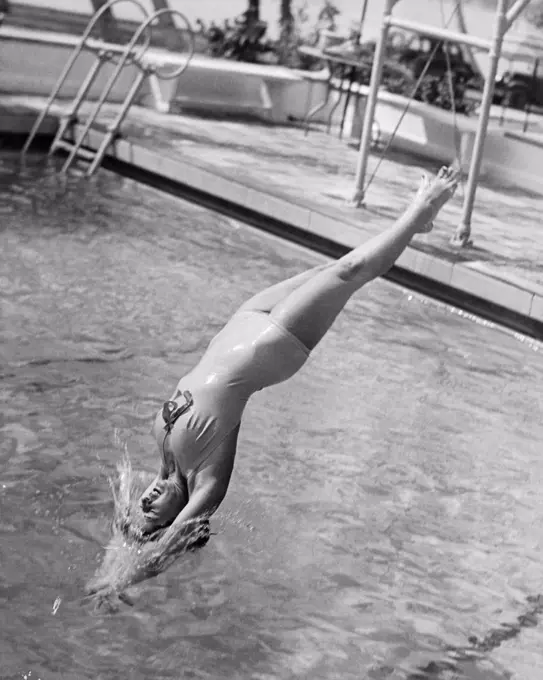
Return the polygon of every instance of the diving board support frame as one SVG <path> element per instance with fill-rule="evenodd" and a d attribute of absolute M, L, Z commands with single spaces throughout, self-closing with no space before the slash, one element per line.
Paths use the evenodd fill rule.
<path fill-rule="evenodd" d="M 356 170 L 355 187 L 352 204 L 357 207 L 363 204 L 366 190 L 365 184 L 372 139 L 372 130 L 378 99 L 378 93 L 381 82 L 389 31 L 391 27 L 399 28 L 430 36 L 445 41 L 453 41 L 489 52 L 490 64 L 484 87 L 477 129 L 465 192 L 461 221 L 451 241 L 456 246 L 466 246 L 470 244 L 471 221 L 489 121 L 499 60 L 501 56 L 503 41 L 512 24 L 529 4 L 530 0 L 518 0 L 509 8 L 509 0 L 498 0 L 492 40 L 487 40 L 467 34 L 395 17 L 392 14 L 394 7 L 400 0 L 385 0 L 379 36 L 376 48 L 363 124 L 362 134 Z M 459 5 L 462 0 L 456 0 Z"/>
<path fill-rule="evenodd" d="M 398 28 L 416 33 L 428 35 L 444 41 L 453 41 L 458 42 L 483 50 L 491 50 L 491 41 L 480 37 L 462 33 L 460 32 L 434 26 L 429 26 L 423 23 L 407 20 L 389 15 L 385 20 L 388 27 Z"/>

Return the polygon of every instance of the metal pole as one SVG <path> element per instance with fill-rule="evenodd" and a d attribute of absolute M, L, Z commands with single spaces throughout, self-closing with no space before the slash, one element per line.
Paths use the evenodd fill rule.
<path fill-rule="evenodd" d="M 48 153 L 51 155 L 56 151 L 59 141 L 63 140 L 64 134 L 69 126 L 77 120 L 77 116 L 80 107 L 89 90 L 94 82 L 107 58 L 106 52 L 102 52 L 95 55 L 95 61 L 81 85 L 72 105 L 70 112 L 60 120 L 58 129 Z"/>
<path fill-rule="evenodd" d="M 111 123 L 107 132 L 104 136 L 100 145 L 91 164 L 87 170 L 86 176 L 89 177 L 93 175 L 100 165 L 107 150 L 110 145 L 114 140 L 143 82 L 148 75 L 147 71 L 141 69 L 128 93 L 118 114 L 113 122 Z"/>
<path fill-rule="evenodd" d="M 21 153 L 25 155 L 28 151 L 37 133 L 61 89 L 68 75 L 85 45 L 87 38 L 87 34 L 85 33 L 78 44 L 74 49 L 63 69 L 44 107 L 35 122 L 28 136 Z"/>
<path fill-rule="evenodd" d="M 527 7 L 531 0 L 517 0 L 507 12 L 506 16 L 507 22 L 507 31 L 526 7 Z"/>
<path fill-rule="evenodd" d="M 463 48 L 466 59 L 470 65 L 474 73 L 477 74 L 484 82 L 484 77 L 474 54 L 473 46 L 463 44 Z M 455 15 L 456 19 L 457 29 L 460 33 L 467 34 L 468 30 L 466 19 L 464 13 L 463 3 L 462 0 L 458 0 L 456 7 L 456 11 Z"/>
<path fill-rule="evenodd" d="M 359 41 L 360 43 L 362 37 L 368 6 L 369 4 L 369 0 L 363 0 L 359 25 L 359 34 L 360 36 Z"/>
<path fill-rule="evenodd" d="M 369 87 L 368 98 L 366 104 L 362 134 L 356 170 L 355 192 L 351 202 L 354 207 L 359 207 L 364 199 L 364 184 L 371 144 L 373 123 L 378 97 L 386 51 L 389 28 L 388 19 L 397 0 L 386 0 L 382 20 L 380 35 L 376 48 Z"/>
<path fill-rule="evenodd" d="M 492 47 L 492 42 L 484 38 L 464 33 L 405 19 L 391 16 L 385 19 L 390 26 L 436 38 L 440 40 L 451 42 L 456 42 L 472 46 L 480 49 L 489 51 Z"/>
<path fill-rule="evenodd" d="M 537 86 L 539 65 L 540 60 L 537 56 L 534 60 L 534 66 L 532 76 L 532 94 L 535 94 Z M 523 125 L 523 133 L 526 133 L 529 125 L 529 118 L 532 111 L 532 101 L 527 101 L 525 109 L 525 117 Z"/>
<path fill-rule="evenodd" d="M 496 15 L 492 46 L 490 53 L 490 64 L 485 83 L 477 131 L 470 166 L 461 221 L 451 241 L 455 245 L 464 247 L 470 245 L 471 219 L 475 201 L 475 197 L 484 150 L 484 147 L 494 92 L 495 81 L 504 37 L 508 27 L 506 14 L 509 0 L 498 0 L 498 6 Z"/>

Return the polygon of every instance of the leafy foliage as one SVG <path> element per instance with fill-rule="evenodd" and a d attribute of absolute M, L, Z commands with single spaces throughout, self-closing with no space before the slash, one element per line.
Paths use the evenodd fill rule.
<path fill-rule="evenodd" d="M 534 27 L 539 29 L 543 28 L 543 0 L 533 0 L 529 4 L 526 10 L 526 17 L 528 20 Z"/>
<path fill-rule="evenodd" d="M 204 35 L 209 39 L 209 54 L 243 61 L 274 63 L 304 70 L 322 69 L 322 59 L 300 54 L 299 49 L 301 45 L 316 45 L 322 30 L 335 30 L 340 12 L 333 0 L 324 0 L 315 25 L 311 26 L 309 19 L 309 0 L 278 0 L 280 36 L 278 40 L 272 41 L 266 38 L 267 25 L 259 19 L 259 0 L 249 0 L 247 12 L 231 22 L 227 21 L 220 27 L 213 23 L 207 28 L 200 22 Z M 459 113 L 469 113 L 470 109 L 465 96 L 467 81 L 465 75 L 466 63 L 452 64 L 452 81 L 443 66 L 433 62 L 433 66 L 423 79 L 415 95 L 416 99 L 447 110 L 453 109 Z M 383 87 L 391 92 L 409 97 L 413 96 L 413 87 L 419 73 L 417 64 L 426 61 L 428 55 L 410 48 L 404 39 L 389 49 L 383 75 Z M 369 85 L 375 43 L 367 43 L 363 48 L 349 52 L 350 59 L 357 56 L 361 59 L 362 68 L 357 68 L 357 79 L 360 84 Z M 350 46 L 358 46 L 359 33 L 353 29 Z M 342 69 L 332 67 L 333 75 L 340 76 Z M 541 6 L 543 22 L 543 0 L 539 1 Z M 441 63 L 443 58 L 441 49 Z"/>

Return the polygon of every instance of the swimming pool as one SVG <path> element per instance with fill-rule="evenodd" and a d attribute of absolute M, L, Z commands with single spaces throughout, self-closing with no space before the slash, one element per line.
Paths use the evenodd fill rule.
<path fill-rule="evenodd" d="M 538 346 L 383 281 L 374 282 L 351 303 L 305 367 L 293 380 L 257 395 L 246 409 L 233 483 L 212 527 L 217 533 L 204 550 L 180 560 L 166 573 L 131 590 L 135 603 L 113 615 L 96 614 L 82 599 L 82 588 L 102 558 L 112 506 L 108 480 L 126 444 L 136 467 L 154 471 L 158 460 L 149 433 L 152 416 L 230 313 L 253 292 L 319 261 L 317 256 L 200 208 L 102 170 L 93 181 L 60 180 L 54 166 L 32 161 L 21 175 L 13 156 L 0 156 L 0 195 L 2 271 L 0 497 L 1 678 L 55 679 L 172 678 L 334 679 L 448 677 L 445 673 L 417 676 L 415 670 L 447 656 L 447 647 L 460 647 L 529 609 L 526 598 L 543 592 L 540 488 L 543 482 L 541 396 L 543 353 Z M 532 627 L 477 660 L 459 662 L 457 678 L 540 678 L 543 661 L 542 628 Z"/>

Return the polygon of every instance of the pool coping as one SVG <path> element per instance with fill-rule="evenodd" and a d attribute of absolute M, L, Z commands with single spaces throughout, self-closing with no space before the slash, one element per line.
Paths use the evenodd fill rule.
<path fill-rule="evenodd" d="M 17 109 L 17 112 L 12 111 L 8 111 L 2 106 L 0 109 L 0 134 L 17 136 L 28 135 L 37 118 L 38 113 L 36 111 L 22 107 L 12 107 Z M 44 119 L 37 132 L 37 134 L 49 137 L 53 137 L 58 128 L 58 117 L 52 114 L 48 114 Z"/>
<path fill-rule="evenodd" d="M 106 164 L 117 163 L 113 168 L 126 174 L 140 173 L 140 178 L 168 191 L 203 202 L 214 208 L 287 239 L 296 241 L 310 248 L 338 257 L 360 243 L 361 233 L 354 223 L 334 215 L 332 211 L 306 204 L 301 197 L 299 202 L 278 195 L 255 184 L 228 177 L 214 168 L 211 164 L 163 155 L 124 137 L 119 137 L 106 152 Z M 543 287 L 521 278 L 495 274 L 480 263 L 452 262 L 409 246 L 386 277 L 406 286 L 485 317 L 543 341 Z M 16 113 L 0 111 L 0 132 L 15 135 L 26 134 L 35 119 L 35 112 Z M 52 136 L 58 124 L 58 116 L 48 115 L 40 131 L 42 136 Z M 102 132 L 91 129 L 84 145 L 96 150 L 102 139 Z M 76 136 L 81 135 L 83 127 L 77 124 L 74 128 Z"/>

